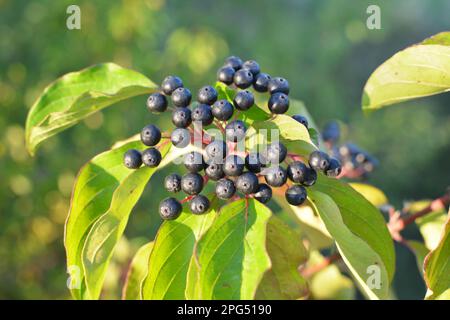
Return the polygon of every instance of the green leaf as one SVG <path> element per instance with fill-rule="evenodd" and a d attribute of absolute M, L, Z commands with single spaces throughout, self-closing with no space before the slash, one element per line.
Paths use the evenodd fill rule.
<path fill-rule="evenodd" d="M 397 53 L 385 62 L 374 71 L 368 80 L 364 88 L 362 103 L 363 110 L 375 110 L 390 105 L 405 101 L 450 91 L 450 32 L 443 32 L 416 45 L 409 47 L 404 50 Z"/>
<path fill-rule="evenodd" d="M 378 207 L 388 203 L 388 200 L 386 196 L 383 191 L 373 186 L 367 184 L 359 183 L 349 183 L 352 188 L 362 195 L 371 203 L 375 206 Z"/>
<path fill-rule="evenodd" d="M 279 217 L 273 216 L 269 219 L 267 227 L 267 233 L 266 248 L 271 260 L 271 268 L 265 273 L 256 293 L 255 299 L 282 300 L 291 300 L 303 298 L 308 295 L 308 287 L 304 278 L 299 274 L 298 267 L 307 261 L 308 256 L 308 252 L 301 240 L 301 235 L 288 226 Z"/>
<path fill-rule="evenodd" d="M 136 253 L 131 262 L 127 275 L 122 294 L 122 300 L 137 300 L 141 299 L 141 289 L 142 283 L 147 275 L 148 271 L 148 261 L 153 248 L 154 242 L 152 241 L 142 246 Z"/>
<path fill-rule="evenodd" d="M 45 140 L 61 131 L 70 127 L 92 114 L 110 105 L 122 100 L 135 96 L 153 92 L 157 89 L 156 85 L 143 75 L 137 72 L 124 68 L 112 63 L 106 63 L 89 67 L 80 71 L 66 74 L 48 86 L 34 104 L 29 112 L 26 123 L 26 145 L 30 154 L 34 154 L 39 144 Z"/>
<path fill-rule="evenodd" d="M 153 174 L 164 165 L 155 168 L 143 167 L 138 170 L 133 170 L 131 174 L 124 178 L 113 194 L 111 200 L 108 210 L 104 213 L 95 221 L 86 237 L 82 251 L 82 261 L 85 277 L 87 297 L 90 299 L 97 299 L 100 295 L 104 277 L 116 244 L 122 235 L 126 226 L 132 209 L 139 199 L 147 183 Z M 160 149 L 162 157 L 165 157 L 170 148 L 170 144 L 165 143 Z M 121 162 L 115 165 L 123 165 Z"/>
<path fill-rule="evenodd" d="M 149 272 L 143 283 L 142 290 L 142 295 L 143 299 L 185 299 L 186 279 L 190 261 L 197 243 L 202 236 L 210 227 L 216 215 L 215 209 L 203 215 L 193 215 L 192 213 L 184 211 L 177 220 L 169 221 L 165 221 L 160 228 L 157 234 L 153 251 L 147 263 Z"/>
<path fill-rule="evenodd" d="M 450 288 L 450 219 L 449 217 L 441 234 L 441 238 L 437 247 L 429 253 L 425 259 L 424 267 L 425 281 L 429 290 L 429 292 L 426 298 L 429 299 L 434 299 L 444 294 L 447 295 Z"/>
<path fill-rule="evenodd" d="M 395 255 L 392 241 L 383 218 L 377 209 L 351 187 L 335 179 L 320 177 L 316 185 L 309 189 L 308 193 L 312 202 L 329 232 L 335 240 L 342 257 L 360 286 L 370 299 L 385 298 L 389 295 L 389 285 L 393 277 L 395 266 Z M 379 282 L 375 277 L 379 276 Z"/>
<path fill-rule="evenodd" d="M 216 219 L 211 227 L 199 241 L 195 253 L 195 263 L 191 263 L 187 284 L 186 295 L 188 299 L 253 299 L 264 272 L 270 268 L 270 259 L 265 249 L 267 223 L 272 214 L 270 210 L 262 204 L 252 199 L 247 200 L 241 199 L 222 207 Z"/>
<path fill-rule="evenodd" d="M 315 273 L 309 281 L 310 283 L 311 298 L 315 300 L 351 300 L 355 298 L 356 291 L 351 279 L 341 273 L 338 267 L 334 264 L 331 264 Z M 310 253 L 310 259 L 306 267 L 310 267 L 321 264 L 325 259 L 317 250 Z"/>
<path fill-rule="evenodd" d="M 432 212 L 431 212 L 426 215 L 415 220 L 416 225 L 417 225 L 424 240 L 426 247 L 430 250 L 435 249 L 439 243 L 442 230 L 443 229 L 447 219 L 447 215 L 443 208 Z M 408 211 L 411 215 L 423 209 L 431 204 L 431 201 L 425 200 L 414 202 L 408 205 Z"/>

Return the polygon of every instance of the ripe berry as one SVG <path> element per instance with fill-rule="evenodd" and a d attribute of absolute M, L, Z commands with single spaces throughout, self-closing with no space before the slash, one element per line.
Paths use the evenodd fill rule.
<path fill-rule="evenodd" d="M 161 86 L 162 90 L 166 95 L 170 95 L 178 88 L 183 87 L 183 83 L 181 79 L 179 77 L 175 76 L 167 76 L 163 81 Z"/>
<path fill-rule="evenodd" d="M 339 140 L 340 136 L 340 129 L 339 124 L 335 121 L 331 121 L 326 124 L 322 132 L 322 139 L 326 142 L 335 143 Z"/>
<path fill-rule="evenodd" d="M 239 69 L 234 75 L 233 82 L 238 88 L 245 89 L 251 86 L 253 82 L 253 77 L 252 72 L 246 69 Z"/>
<path fill-rule="evenodd" d="M 289 94 L 289 84 L 287 80 L 283 78 L 279 77 L 274 77 L 269 81 L 268 88 L 269 92 L 272 94 L 279 92 L 286 94 L 286 95 Z"/>
<path fill-rule="evenodd" d="M 239 156 L 235 155 L 230 155 L 225 158 L 225 159 L 223 167 L 223 170 L 226 176 L 237 176 L 241 175 L 244 169 L 244 161 Z"/>
<path fill-rule="evenodd" d="M 245 69 L 249 70 L 253 75 L 254 76 L 258 75 L 260 72 L 260 68 L 259 64 L 256 61 L 252 60 L 248 60 L 243 63 L 242 68 Z"/>
<path fill-rule="evenodd" d="M 218 81 L 222 82 L 228 85 L 232 84 L 233 83 L 233 79 L 235 72 L 235 71 L 232 67 L 226 66 L 225 66 L 218 70 L 217 77 Z"/>
<path fill-rule="evenodd" d="M 239 57 L 235 56 L 229 56 L 225 61 L 224 67 L 225 66 L 232 67 L 235 71 L 241 69 L 242 67 L 243 62 L 242 61 Z"/>
<path fill-rule="evenodd" d="M 254 173 L 250 172 L 245 172 L 237 178 L 236 182 L 236 186 L 237 190 L 247 195 L 250 194 L 255 193 L 258 187 L 259 182 L 257 177 Z"/>
<path fill-rule="evenodd" d="M 232 117 L 234 110 L 233 106 L 228 100 L 224 99 L 215 102 L 212 107 L 212 113 L 214 117 L 218 120 L 222 121 L 226 121 L 230 119 Z"/>
<path fill-rule="evenodd" d="M 285 184 L 287 179 L 287 173 L 285 169 L 279 166 L 274 166 L 276 167 L 272 167 L 265 170 L 265 180 L 267 184 L 273 187 L 279 187 Z"/>
<path fill-rule="evenodd" d="M 309 161 L 310 167 L 317 171 L 324 171 L 328 168 L 330 161 L 329 155 L 324 152 L 320 151 L 315 151 L 310 154 Z"/>
<path fill-rule="evenodd" d="M 227 147 L 226 143 L 222 140 L 215 140 L 208 145 L 207 145 L 205 149 L 206 157 L 206 162 L 209 163 L 214 162 L 222 164 L 223 160 L 226 156 L 227 152 Z"/>
<path fill-rule="evenodd" d="M 307 197 L 307 193 L 305 188 L 302 186 L 296 185 L 292 185 L 286 190 L 285 197 L 288 203 L 295 206 L 300 205 L 304 203 Z"/>
<path fill-rule="evenodd" d="M 177 107 L 185 107 L 189 105 L 191 101 L 192 97 L 192 95 L 189 89 L 182 87 L 180 87 L 173 91 L 171 98 L 172 98 L 172 103 Z"/>
<path fill-rule="evenodd" d="M 212 111 L 210 106 L 206 104 L 197 104 L 192 110 L 191 117 L 193 121 L 198 121 L 202 122 L 202 125 L 205 126 L 209 125 L 213 122 L 214 118 L 213 119 Z"/>
<path fill-rule="evenodd" d="M 202 154 L 194 151 L 187 154 L 186 155 L 184 159 L 184 164 L 186 168 L 189 172 L 195 173 L 200 171 L 204 169 L 205 165 L 204 163 Z"/>
<path fill-rule="evenodd" d="M 249 153 L 245 158 L 245 167 L 251 172 L 256 173 L 260 173 L 262 166 L 263 168 L 266 164 L 266 160 L 264 156 L 260 153 Z"/>
<path fill-rule="evenodd" d="M 159 212 L 162 219 L 167 220 L 173 220 L 177 218 L 178 218 L 181 213 L 182 209 L 182 207 L 181 203 L 176 200 L 175 198 L 169 197 L 160 202 L 159 207 Z"/>
<path fill-rule="evenodd" d="M 211 105 L 217 100 L 218 94 L 216 90 L 211 86 L 204 86 L 199 90 L 197 99 L 198 101 L 199 102 L 203 104 Z"/>
<path fill-rule="evenodd" d="M 292 181 L 296 183 L 302 183 L 305 179 L 309 172 L 309 168 L 302 162 L 298 161 L 294 161 L 288 165 L 287 170 L 288 178 Z"/>
<path fill-rule="evenodd" d="M 283 93 L 278 92 L 271 95 L 268 103 L 268 107 L 271 112 L 275 114 L 284 114 L 289 108 L 289 99 L 287 95 Z"/>
<path fill-rule="evenodd" d="M 239 91 L 236 95 L 233 101 L 234 106 L 239 110 L 247 110 L 249 109 L 253 106 L 254 102 L 254 98 L 253 94 L 250 91 L 246 90 L 242 90 L 244 91 Z"/>
<path fill-rule="evenodd" d="M 186 128 L 190 125 L 192 121 L 191 116 L 191 111 L 189 108 L 183 107 L 179 107 L 174 110 L 172 114 L 172 122 L 176 127 L 181 128 Z"/>
<path fill-rule="evenodd" d="M 342 169 L 341 164 L 337 159 L 333 158 L 331 158 L 329 164 L 329 165 L 325 172 L 326 175 L 332 177 L 336 177 L 341 173 Z"/>
<path fill-rule="evenodd" d="M 317 179 L 317 173 L 314 169 L 310 168 L 309 167 L 306 173 L 306 174 L 302 183 L 305 186 L 310 186 L 314 185 Z"/>
<path fill-rule="evenodd" d="M 203 195 L 196 195 L 190 202 L 190 209 L 193 214 L 201 214 L 206 213 L 210 206 L 210 202 L 208 198 Z"/>
<path fill-rule="evenodd" d="M 167 176 L 164 181 L 164 185 L 165 189 L 169 192 L 179 192 L 181 189 L 181 176 L 177 174 L 174 173 Z"/>
<path fill-rule="evenodd" d="M 254 81 L 253 86 L 256 91 L 261 92 L 267 92 L 268 90 L 268 86 L 270 78 L 271 79 L 270 75 L 269 75 L 265 73 L 259 73 L 254 79 Z"/>
<path fill-rule="evenodd" d="M 245 137 L 246 129 L 244 122 L 240 120 L 235 120 L 227 124 L 225 129 L 226 139 L 229 141 L 236 142 L 240 141 Z"/>
<path fill-rule="evenodd" d="M 125 166 L 130 169 L 138 169 L 142 164 L 142 157 L 141 153 L 137 150 L 133 149 L 129 150 L 124 154 L 124 160 L 123 158 L 124 164 Z"/>
<path fill-rule="evenodd" d="M 309 127 L 309 124 L 307 118 L 301 115 L 297 114 L 298 115 L 293 115 L 292 118 L 298 122 L 302 124 L 307 128 Z"/>
<path fill-rule="evenodd" d="M 152 147 L 147 149 L 142 152 L 142 161 L 146 166 L 151 167 L 156 167 L 160 164 L 161 160 L 162 159 L 161 154 L 158 149 Z"/>
<path fill-rule="evenodd" d="M 259 184 L 255 193 L 254 196 L 255 199 L 262 203 L 267 203 L 272 197 L 272 189 L 266 184 L 263 183 Z"/>
<path fill-rule="evenodd" d="M 188 130 L 183 128 L 177 128 L 172 132 L 171 137 L 171 141 L 173 145 L 177 147 L 182 148 L 186 147 L 190 142 L 191 136 L 190 138 L 190 134 Z"/>
<path fill-rule="evenodd" d="M 181 182 L 181 187 L 183 191 L 187 194 L 192 195 L 196 195 L 200 193 L 202 191 L 203 187 L 203 177 L 197 173 L 187 173 L 182 177 Z"/>
<path fill-rule="evenodd" d="M 266 158 L 267 156 L 267 162 L 271 164 L 278 164 L 284 161 L 287 155 L 287 149 L 282 143 L 278 142 L 274 142 L 269 145 L 267 149 L 267 153 Z"/>
<path fill-rule="evenodd" d="M 167 99 L 163 94 L 159 93 L 153 93 L 148 97 L 147 102 L 147 108 L 152 112 L 156 112 L 158 113 L 163 112 L 167 109 L 168 103 L 167 104 Z"/>
<path fill-rule="evenodd" d="M 218 198 L 225 200 L 229 199 L 235 194 L 236 190 L 236 189 L 235 185 L 233 181 L 229 179 L 224 178 L 222 179 L 221 179 L 216 183 L 215 192 Z"/>
<path fill-rule="evenodd" d="M 159 129 L 159 128 L 154 125 L 150 124 L 143 128 L 141 132 L 141 142 L 147 146 L 154 146 L 160 142 L 161 138 L 161 133 Z"/>
<path fill-rule="evenodd" d="M 209 164 L 205 170 L 206 175 L 212 180 L 216 181 L 224 177 L 225 175 L 223 171 L 223 165 L 218 163 L 214 163 Z"/>

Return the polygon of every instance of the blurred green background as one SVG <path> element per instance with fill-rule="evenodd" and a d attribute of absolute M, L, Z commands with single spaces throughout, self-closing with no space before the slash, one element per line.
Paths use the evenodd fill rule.
<path fill-rule="evenodd" d="M 360 109 L 360 97 L 364 83 L 372 71 L 395 52 L 449 27 L 450 2 L 446 0 L 349 1 L 287 0 L 172 1 L 168 0 L 126 1 L 76 1 L 81 9 L 81 30 L 66 29 L 66 9 L 73 1 L 48 1 L 0 0 L 0 260 L 0 299 L 69 298 L 66 282 L 63 231 L 73 182 L 79 168 L 94 155 L 108 148 L 117 140 L 129 137 L 154 119 L 144 108 L 145 97 L 135 98 L 107 109 L 44 143 L 35 158 L 30 158 L 24 147 L 24 124 L 28 110 L 45 86 L 62 74 L 102 62 L 110 61 L 141 71 L 158 84 L 167 74 L 178 74 L 195 93 L 200 86 L 215 81 L 215 71 L 229 54 L 258 60 L 265 72 L 286 77 L 291 85 L 291 96 L 303 100 L 316 121 L 321 125 L 332 118 L 347 123 L 343 140 L 355 142 L 379 158 L 381 165 L 368 181 L 383 189 L 397 207 L 407 200 L 437 197 L 444 191 L 449 181 L 450 131 L 449 94 L 429 98 L 386 109 L 365 118 Z M 152 238 L 160 222 L 156 212 L 157 198 L 163 197 L 160 188 L 149 186 L 135 209 L 108 276 L 106 297 L 117 297 L 122 284 L 123 270 L 137 246 Z M 422 299 L 425 291 L 412 254 L 402 248 L 398 248 L 399 259 L 394 288 L 397 298 Z M 377 4 L 381 7 L 382 30 L 368 30 L 365 25 L 368 4 Z M 170 123 L 166 117 L 163 127 Z"/>

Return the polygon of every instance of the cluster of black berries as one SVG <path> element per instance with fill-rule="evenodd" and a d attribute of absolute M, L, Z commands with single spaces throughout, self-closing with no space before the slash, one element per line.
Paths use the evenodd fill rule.
<path fill-rule="evenodd" d="M 285 197 L 290 205 L 301 205 L 307 198 L 306 187 L 313 185 L 317 178 L 317 170 L 329 176 L 338 176 L 341 169 L 339 161 L 320 151 L 312 152 L 307 165 L 297 157 L 289 158 L 287 169 L 281 165 L 288 157 L 288 151 L 281 142 L 273 142 L 262 152 L 250 152 L 240 153 L 235 150 L 236 144 L 245 138 L 247 128 L 244 122 L 238 119 L 231 119 L 235 110 L 244 111 L 250 109 L 254 104 L 254 95 L 248 88 L 252 86 L 257 92 L 270 92 L 268 107 L 273 114 L 283 114 L 289 109 L 289 84 L 285 78 L 273 77 L 261 72 L 258 63 L 252 60 L 244 62 L 238 57 L 232 56 L 226 59 L 225 64 L 217 73 L 219 81 L 239 89 L 232 102 L 225 99 L 218 99 L 218 93 L 213 86 L 204 86 L 198 92 L 196 101 L 191 104 L 192 96 L 190 90 L 184 87 L 181 78 L 174 76 L 169 76 L 164 79 L 161 86 L 161 92 L 150 95 L 147 101 L 147 108 L 152 112 L 161 113 L 168 109 L 168 96 L 172 103 L 172 122 L 176 128 L 172 131 L 170 138 L 173 145 L 179 148 L 185 148 L 196 138 L 192 136 L 194 131 L 191 127 L 192 122 L 199 122 L 204 126 L 214 124 L 226 134 L 223 140 L 206 137 L 201 131 L 202 152 L 192 151 L 184 156 L 184 165 L 188 172 L 184 175 L 170 174 L 164 179 L 164 187 L 168 192 L 175 193 L 182 191 L 188 196 L 180 202 L 173 197 L 166 198 L 159 204 L 159 211 L 162 219 L 175 219 L 181 214 L 183 202 L 189 202 L 190 211 L 194 214 L 205 214 L 210 208 L 210 200 L 201 193 L 206 183 L 210 180 L 215 181 L 215 193 L 218 198 L 228 200 L 236 196 L 237 191 L 247 197 L 251 197 L 265 204 L 272 198 L 272 187 L 278 188 L 284 186 L 288 179 L 293 183 L 285 190 Z M 161 139 L 161 132 L 155 125 L 148 125 L 141 131 L 141 142 L 150 147 L 141 153 L 136 150 L 130 150 L 125 154 L 124 162 L 127 167 L 133 169 L 139 168 L 142 164 L 152 167 L 159 165 L 161 158 L 159 151 L 154 147 Z M 300 114 L 292 117 L 308 129 L 308 120 Z"/>
<path fill-rule="evenodd" d="M 350 178 L 365 178 L 379 165 L 379 161 L 372 155 L 355 144 L 349 142 L 339 145 L 340 136 L 340 125 L 335 121 L 329 121 L 324 127 L 322 131 L 322 138 L 332 154 L 342 163 L 342 166 L 345 170 Z"/>

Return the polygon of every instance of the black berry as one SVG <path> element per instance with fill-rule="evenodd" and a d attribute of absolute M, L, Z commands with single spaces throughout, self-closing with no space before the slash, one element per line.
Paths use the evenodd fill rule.
<path fill-rule="evenodd" d="M 169 192 L 179 192 L 181 189 L 181 176 L 177 174 L 174 173 L 167 176 L 164 181 L 164 185 L 165 189 Z"/>
<path fill-rule="evenodd" d="M 235 194 L 236 190 L 236 189 L 235 185 L 233 181 L 229 179 L 225 178 L 221 179 L 216 183 L 215 192 L 218 198 L 222 199 L 224 200 L 229 199 Z"/>
<path fill-rule="evenodd" d="M 236 186 L 237 190 L 247 195 L 250 194 L 255 193 L 258 187 L 259 182 L 257 177 L 254 173 L 250 172 L 245 172 L 238 177 L 236 181 Z"/>
<path fill-rule="evenodd" d="M 147 108 L 152 112 L 156 112 L 158 113 L 163 112 L 167 109 L 168 103 L 167 104 L 167 99 L 163 94 L 159 93 L 154 93 L 149 96 L 147 100 Z"/>
<path fill-rule="evenodd" d="M 183 83 L 181 79 L 179 77 L 175 76 L 167 76 L 163 81 L 161 85 L 162 90 L 166 95 L 170 95 L 178 88 L 183 87 Z"/>
<path fill-rule="evenodd" d="M 214 162 L 219 163 L 223 163 L 223 159 L 226 157 L 227 151 L 227 147 L 226 143 L 222 140 L 214 140 L 214 141 L 207 145 L 205 149 L 206 157 L 205 156 L 206 160 L 207 163 Z"/>
<path fill-rule="evenodd" d="M 216 181 L 224 177 L 225 175 L 223 171 L 223 165 L 218 163 L 214 163 L 214 162 L 208 165 L 205 170 L 206 175 L 212 180 Z"/>
<path fill-rule="evenodd" d="M 179 107 L 174 110 L 172 114 L 172 122 L 176 127 L 181 128 L 186 128 L 190 125 L 192 121 L 191 116 L 191 111 L 189 108 L 185 107 Z"/>
<path fill-rule="evenodd" d="M 285 197 L 288 203 L 292 205 L 296 206 L 300 205 L 304 203 L 307 197 L 307 193 L 305 188 L 302 186 L 296 185 L 292 185 L 286 190 Z"/>
<path fill-rule="evenodd" d="M 191 101 L 192 97 L 192 95 L 189 89 L 182 87 L 180 87 L 173 91 L 171 98 L 172 98 L 172 103 L 177 107 L 185 107 L 189 105 Z"/>
<path fill-rule="evenodd" d="M 301 115 L 297 114 L 298 115 L 293 115 L 292 118 L 298 122 L 302 124 L 307 128 L 309 127 L 309 124 L 307 118 Z"/>
<path fill-rule="evenodd" d="M 298 161 L 294 161 L 288 165 L 287 170 L 288 178 L 292 181 L 296 183 L 303 183 L 305 180 L 308 174 L 310 169 L 302 162 Z"/>
<path fill-rule="evenodd" d="M 200 171 L 203 170 L 205 166 L 202 154 L 194 151 L 187 154 L 186 155 L 184 159 L 184 164 L 186 168 L 189 172 L 195 173 Z"/>
<path fill-rule="evenodd" d="M 261 92 L 267 92 L 268 90 L 268 86 L 270 78 L 271 79 L 270 75 L 269 75 L 265 73 L 259 73 L 254 79 L 254 81 L 253 86 L 256 91 Z"/>
<path fill-rule="evenodd" d="M 259 184 L 255 193 L 254 196 L 255 199 L 262 203 L 267 203 L 272 197 L 272 189 L 266 184 L 263 183 Z"/>
<path fill-rule="evenodd" d="M 216 90 L 211 86 L 204 86 L 199 90 L 197 99 L 198 101 L 199 102 L 203 104 L 211 105 L 217 100 L 218 94 Z"/>
<path fill-rule="evenodd" d="M 269 145 L 267 149 L 267 153 L 266 158 L 267 156 L 267 162 L 271 164 L 278 164 L 284 161 L 287 155 L 287 149 L 282 143 L 278 142 L 274 142 Z"/>
<path fill-rule="evenodd" d="M 243 61 L 242 63 L 242 61 L 239 57 L 235 56 L 229 56 L 225 61 L 224 67 L 225 66 L 227 66 L 232 68 L 236 71 L 242 68 Z"/>
<path fill-rule="evenodd" d="M 154 146 L 160 142 L 161 138 L 161 133 L 159 129 L 159 128 L 154 125 L 150 124 L 143 128 L 141 132 L 141 142 L 147 146 Z"/>
<path fill-rule="evenodd" d="M 332 121 L 327 123 L 322 131 L 322 139 L 326 142 L 335 143 L 339 140 L 340 136 L 340 129 L 339 125 L 336 121 Z"/>
<path fill-rule="evenodd" d="M 262 166 L 263 168 L 266 164 L 266 160 L 264 156 L 260 153 L 249 153 L 245 158 L 245 167 L 251 172 L 256 173 L 260 173 Z"/>
<path fill-rule="evenodd" d="M 147 149 L 142 152 L 142 161 L 146 166 L 151 167 L 156 167 L 160 164 L 161 160 L 162 159 L 161 154 L 158 149 L 152 147 Z"/>
<path fill-rule="evenodd" d="M 244 110 L 244 111 L 249 109 L 253 106 L 254 102 L 254 98 L 253 94 L 249 91 L 248 90 L 244 90 L 238 92 L 233 100 L 233 103 L 236 108 L 236 109 L 240 110 Z"/>
<path fill-rule="evenodd" d="M 314 169 L 310 168 L 309 167 L 306 173 L 306 174 L 302 183 L 305 186 L 310 186 L 314 185 L 317 179 L 317 173 Z"/>
<path fill-rule="evenodd" d="M 197 173 L 187 173 L 182 177 L 181 182 L 181 187 L 183 191 L 187 194 L 192 195 L 196 195 L 200 193 L 202 191 L 203 187 L 203 177 Z"/>
<path fill-rule="evenodd" d="M 242 140 L 245 136 L 246 131 L 246 127 L 243 121 L 239 120 L 235 120 L 227 124 L 225 130 L 226 138 L 228 141 L 237 142 Z"/>
<path fill-rule="evenodd" d="M 130 169 L 138 169 L 142 164 L 142 157 L 141 153 L 137 150 L 133 149 L 129 150 L 124 154 L 124 160 L 123 158 L 124 164 L 125 166 Z"/>
<path fill-rule="evenodd" d="M 329 164 L 329 165 L 325 172 L 326 175 L 332 177 L 338 177 L 342 170 L 341 164 L 337 159 L 333 158 L 331 158 Z"/>
<path fill-rule="evenodd" d="M 279 187 L 285 184 L 287 180 L 287 173 L 286 171 L 283 167 L 277 166 L 273 167 L 271 167 L 265 170 L 264 169 L 265 179 L 267 183 L 267 184 L 273 187 Z"/>
<path fill-rule="evenodd" d="M 235 71 L 232 67 L 226 66 L 225 66 L 218 70 L 217 77 L 218 81 L 222 82 L 228 85 L 232 84 L 235 72 Z"/>
<path fill-rule="evenodd" d="M 230 155 L 225 158 L 225 159 L 223 167 L 223 170 L 226 176 L 237 176 L 241 175 L 244 169 L 244 163 L 243 159 L 236 155 Z"/>
<path fill-rule="evenodd" d="M 289 94 L 289 84 L 287 80 L 283 78 L 279 77 L 275 77 L 271 79 L 270 80 L 268 86 L 268 91 L 272 94 L 279 92 L 286 94 L 286 95 Z"/>
<path fill-rule="evenodd" d="M 230 119 L 232 117 L 234 110 L 233 106 L 228 100 L 224 99 L 215 102 L 212 107 L 212 113 L 214 117 L 218 120 L 222 121 L 226 121 Z"/>
<path fill-rule="evenodd" d="M 171 141 L 173 145 L 177 147 L 182 148 L 186 147 L 190 142 L 190 134 L 188 130 L 183 128 L 177 128 L 172 132 L 171 137 Z"/>
<path fill-rule="evenodd" d="M 167 220 L 173 220 L 177 218 L 178 218 L 181 213 L 182 209 L 182 207 L 181 203 L 176 200 L 175 198 L 169 197 L 160 202 L 159 208 L 159 212 L 162 219 Z"/>
<path fill-rule="evenodd" d="M 289 99 L 287 95 L 283 93 L 279 92 L 278 92 L 271 95 L 268 103 L 268 107 L 271 112 L 275 114 L 282 114 L 286 113 L 289 108 Z"/>
<path fill-rule="evenodd" d="M 207 212 L 210 206 L 210 202 L 208 198 L 202 195 L 196 195 L 190 202 L 190 209 L 193 214 L 202 214 Z"/>
<path fill-rule="evenodd" d="M 328 167 L 330 163 L 330 159 L 328 155 L 324 152 L 320 151 L 315 151 L 310 154 L 309 161 L 310 167 L 317 171 L 325 171 Z"/>
<path fill-rule="evenodd" d="M 209 105 L 205 104 L 197 104 L 192 110 L 191 117 L 193 121 L 200 121 L 204 127 L 205 126 L 210 125 L 213 121 L 214 119 L 212 113 L 211 107 Z"/>
<path fill-rule="evenodd" d="M 245 69 L 249 70 L 253 75 L 254 76 L 258 75 L 260 72 L 260 68 L 259 64 L 256 61 L 252 60 L 248 60 L 243 63 L 242 68 Z"/>
<path fill-rule="evenodd" d="M 238 88 L 245 89 L 251 86 L 253 82 L 253 76 L 251 72 L 249 70 L 245 69 L 239 69 L 234 75 L 233 82 Z"/>

